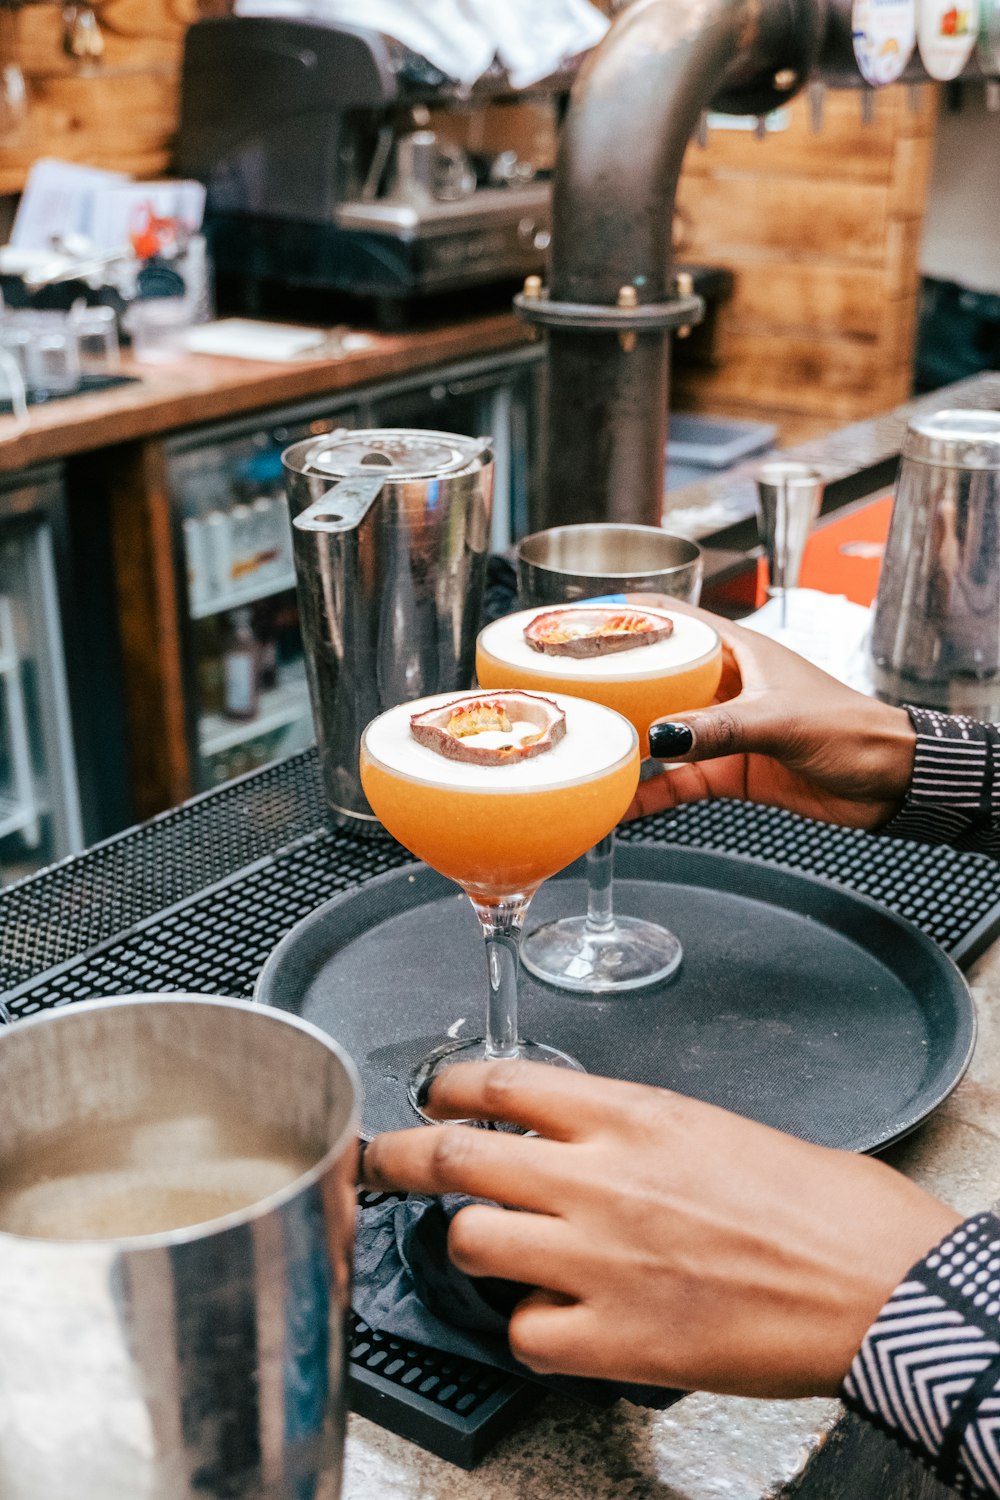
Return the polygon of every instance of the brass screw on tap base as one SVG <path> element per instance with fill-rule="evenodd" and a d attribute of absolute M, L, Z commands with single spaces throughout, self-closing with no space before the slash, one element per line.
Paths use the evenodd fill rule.
<path fill-rule="evenodd" d="M 678 298 L 692 296 L 694 291 L 693 275 L 687 271 L 682 271 L 677 274 L 676 281 L 676 294 Z M 691 325 L 683 325 L 677 329 L 677 337 L 681 339 L 689 337 L 691 330 Z"/>
<path fill-rule="evenodd" d="M 526 277 L 523 285 L 522 294 L 525 299 L 540 300 L 543 288 L 541 276 L 534 274 Z M 542 329 L 534 325 L 530 331 L 533 340 L 538 341 L 542 339 Z"/>
<path fill-rule="evenodd" d="M 638 307 L 638 291 L 634 285 L 626 284 L 619 289 L 617 300 L 618 308 L 628 309 Z M 636 348 L 636 334 L 633 330 L 619 334 L 619 343 L 623 352 L 630 353 Z"/>

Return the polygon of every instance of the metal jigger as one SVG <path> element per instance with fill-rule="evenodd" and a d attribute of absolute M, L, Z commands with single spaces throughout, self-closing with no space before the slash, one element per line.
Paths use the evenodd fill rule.
<path fill-rule="evenodd" d="M 763 465 L 755 475 L 760 509 L 759 524 L 768 564 L 768 596 L 781 598 L 781 628 L 787 627 L 787 592 L 797 586 L 806 543 L 821 506 L 824 487 L 824 476 L 807 464 L 789 461 L 774 461 Z"/>

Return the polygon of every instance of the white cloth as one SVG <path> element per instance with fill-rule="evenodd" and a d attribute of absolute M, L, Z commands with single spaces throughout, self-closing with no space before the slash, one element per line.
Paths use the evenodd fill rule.
<path fill-rule="evenodd" d="M 874 695 L 868 659 L 868 644 L 871 611 L 841 595 L 836 596 L 813 590 L 796 588 L 788 592 L 787 625 L 781 625 L 781 600 L 774 597 L 753 614 L 740 620 L 741 625 L 773 639 L 795 651 L 837 679 L 870 696 Z"/>
<path fill-rule="evenodd" d="M 596 46 L 608 28 L 608 20 L 587 0 L 236 0 L 235 13 L 244 16 L 300 17 L 351 25 L 386 33 L 429 60 L 449 77 L 471 86 L 498 57 L 515 87 L 523 88 L 551 73 L 567 58 Z"/>

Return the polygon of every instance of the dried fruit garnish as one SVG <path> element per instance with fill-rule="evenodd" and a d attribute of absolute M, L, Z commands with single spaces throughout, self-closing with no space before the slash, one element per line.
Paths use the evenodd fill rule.
<path fill-rule="evenodd" d="M 421 744 L 452 760 L 484 765 L 502 765 L 536 756 L 552 748 L 566 733 L 565 712 L 552 700 L 538 695 L 509 690 L 482 696 L 466 696 L 410 717 L 411 734 Z M 521 734 L 509 743 L 489 746 L 475 741 L 485 733 L 512 734 L 516 724 L 530 724 L 534 732 Z"/>
<path fill-rule="evenodd" d="M 638 610 L 612 611 L 606 609 L 562 608 L 536 616 L 523 631 L 529 647 L 540 653 L 579 659 L 595 657 L 646 646 L 667 638 L 673 631 L 673 621 L 669 616 Z"/>

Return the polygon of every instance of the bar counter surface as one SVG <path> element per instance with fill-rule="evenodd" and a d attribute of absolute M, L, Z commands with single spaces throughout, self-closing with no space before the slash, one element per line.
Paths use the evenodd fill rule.
<path fill-rule="evenodd" d="M 193 354 L 154 363 L 138 363 L 125 351 L 121 374 L 137 378 L 135 383 L 30 407 L 27 426 L 21 431 L 12 416 L 0 416 L 0 471 L 5 472 L 118 444 L 152 438 L 165 433 L 313 397 L 348 390 L 368 383 L 531 342 L 532 333 L 510 313 L 500 313 L 397 334 L 365 330 L 366 346 L 282 363 Z"/>
<path fill-rule="evenodd" d="M 465 1472 L 358 1416 L 350 1418 L 344 1500 L 637 1500 L 945 1500 L 949 1493 L 891 1442 L 846 1414 L 835 1399 L 770 1402 L 696 1394 L 661 1413 L 621 1404 L 597 1411 L 547 1396 L 471 1472 Z M 119 888 L 96 879 L 93 852 L 4 892 L 3 948 L 12 958 L 7 1003 L 29 975 L 52 964 L 60 986 L 74 981 L 74 930 L 80 922 L 94 927 L 87 944 L 98 958 L 105 993 L 155 983 L 155 969 L 147 973 L 146 950 L 155 941 L 150 924 L 156 911 L 170 904 L 185 943 L 200 941 L 210 970 L 228 941 L 221 867 L 199 876 L 185 844 L 183 859 L 155 859 L 153 869 Z M 991 1205 L 1000 1194 L 1000 944 L 998 939 L 977 959 L 969 975 L 979 1015 L 978 1045 L 969 1072 L 946 1103 L 921 1128 L 887 1154 L 888 1160 L 964 1214 Z M 1000 376 L 982 376 L 798 450 L 831 478 L 852 474 L 862 486 L 885 483 L 884 468 L 895 460 L 908 415 L 928 404 L 1000 407 Z M 171 422 L 201 399 L 185 373 L 165 367 L 158 379 L 164 405 L 143 417 L 146 422 Z M 248 409 L 272 401 L 259 366 L 200 359 L 189 368 L 226 366 L 230 394 L 235 382 Z M 307 384 L 281 387 L 281 400 L 324 388 L 328 368 L 268 368 L 268 378 Z M 54 925 L 32 896 L 71 876 L 84 883 Z M 139 474 L 131 499 L 155 535 L 166 519 L 155 482 L 147 492 Z M 751 481 L 745 471 L 684 497 L 686 503 L 744 489 Z M 224 904 L 199 928 L 192 902 L 206 883 Z M 501 319 L 463 333 L 481 350 L 487 338 L 517 338 Z M 127 837 L 146 841 L 190 814 L 180 808 Z M 75 441 L 112 442 L 109 427 L 84 435 L 77 424 Z M 146 439 L 123 440 L 125 450 L 158 445 L 148 426 Z M 239 821 L 240 837 L 253 842 L 257 823 L 251 817 Z M 163 613 L 173 598 L 168 575 L 158 583 Z M 283 865 L 267 876 L 283 894 L 289 883 Z M 92 401 L 139 399 L 127 388 Z M 258 926 L 269 914 L 256 898 L 249 902 Z M 145 886 L 165 889 L 145 910 Z M 187 982 L 171 957 L 170 984 Z M 148 596 L 139 599 L 147 629 L 151 618 Z M 323 897 L 309 873 L 310 904 Z M 448 358 L 471 349 L 447 343 Z M 8 442 L 0 421 L 0 453 Z M 235 993 L 228 978 L 219 992 Z M 245 901 L 234 884 L 233 902 Z M 81 993 L 95 993 L 89 978 Z M 313 842 L 302 844 L 312 859 Z"/>
<path fill-rule="evenodd" d="M 401 864 L 398 848 L 327 826 L 317 765 L 310 751 L 234 782 L 0 892 L 0 996 L 13 1021 L 93 995 L 174 989 L 249 997 L 266 956 L 294 923 L 324 901 Z M 774 1402 L 694 1395 L 659 1413 L 621 1403 L 601 1411 L 542 1394 L 475 1470 L 465 1472 L 356 1415 L 349 1422 L 344 1500 L 699 1500 L 945 1500 L 947 1493 L 900 1449 L 827 1399 Z M 970 1069 L 946 1103 L 886 1156 L 891 1163 L 966 1214 L 993 1203 L 1000 1187 L 1000 939 L 981 947 L 997 929 L 1000 873 L 984 856 L 930 850 L 893 839 L 868 855 L 878 841 L 853 831 L 823 828 L 774 810 L 718 803 L 683 810 L 672 819 L 648 819 L 626 834 L 626 842 L 685 845 L 787 866 L 885 894 L 885 904 L 924 912 L 923 924 L 961 952 L 980 953 L 968 974 L 978 1009 L 979 1039 Z M 883 853 L 897 872 L 872 885 L 868 880 Z M 963 913 L 940 923 L 940 907 L 954 911 L 957 894 Z"/>

